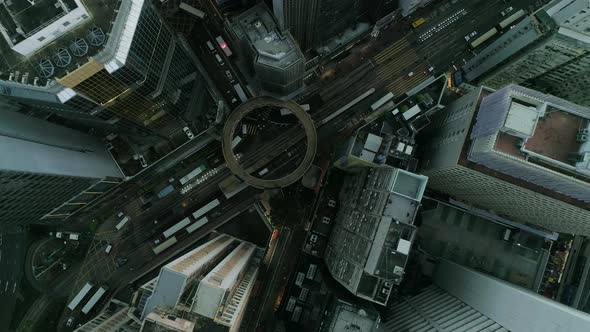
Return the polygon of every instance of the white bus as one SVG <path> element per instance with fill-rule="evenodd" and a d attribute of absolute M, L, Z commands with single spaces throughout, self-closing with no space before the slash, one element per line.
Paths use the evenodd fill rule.
<path fill-rule="evenodd" d="M 84 306 L 81 311 L 85 314 L 88 314 L 96 304 L 106 292 L 108 288 L 102 287 L 101 286 L 94 294 Z"/>
<path fill-rule="evenodd" d="M 201 19 L 202 19 L 207 15 L 202 11 L 183 2 L 181 2 L 179 6 L 179 8 Z"/>
<path fill-rule="evenodd" d="M 119 230 L 129 221 L 129 217 L 125 216 L 116 226 L 116 229 Z"/>
<path fill-rule="evenodd" d="M 214 200 L 208 203 L 193 213 L 192 215 L 195 220 L 197 220 L 216 207 L 220 205 L 220 201 L 217 199 Z"/>
<path fill-rule="evenodd" d="M 176 237 L 173 237 L 165 241 L 159 245 L 151 249 L 157 255 L 167 249 L 173 245 L 177 243 L 177 241 Z"/>
<path fill-rule="evenodd" d="M 232 141 L 232 149 L 233 149 L 241 142 L 242 138 L 240 136 L 236 136 Z"/>
<path fill-rule="evenodd" d="M 492 28 L 492 29 L 482 35 L 470 43 L 471 48 L 474 49 L 481 45 L 481 44 L 485 42 L 498 33 L 498 30 L 496 28 Z"/>
<path fill-rule="evenodd" d="M 68 305 L 68 308 L 73 311 L 80 303 L 92 288 L 93 286 L 91 283 L 87 282 L 80 291 L 76 295 Z"/>
<path fill-rule="evenodd" d="M 393 99 L 394 96 L 393 93 L 389 92 L 370 106 L 373 111 L 375 111 L 382 106 L 387 102 L 392 99 Z"/>
<path fill-rule="evenodd" d="M 186 230 L 189 234 L 200 228 L 205 225 L 208 221 L 208 217 L 204 217 L 199 220 L 198 220 L 194 223 L 188 227 L 187 226 Z"/>
<path fill-rule="evenodd" d="M 222 49 L 226 56 L 230 56 L 233 54 L 228 45 L 225 41 L 221 36 L 217 36 L 216 39 L 216 41 L 221 49 Z"/>
<path fill-rule="evenodd" d="M 522 9 L 505 19 L 499 23 L 499 29 L 503 29 L 507 27 L 526 14 L 526 12 Z"/>
<path fill-rule="evenodd" d="M 187 218 L 185 218 L 178 223 L 164 231 L 163 234 L 165 238 L 169 238 L 170 237 L 183 228 L 189 225 L 190 224 L 190 220 L 187 216 Z"/>
<path fill-rule="evenodd" d="M 248 99 L 245 94 L 243 89 L 242 88 L 240 84 L 236 84 L 232 86 L 238 95 L 239 99 L 243 102 L 247 101 Z"/>
<path fill-rule="evenodd" d="M 179 180 L 182 186 L 198 175 L 203 172 L 206 168 L 204 165 L 201 165 L 195 169 L 180 179 Z"/>

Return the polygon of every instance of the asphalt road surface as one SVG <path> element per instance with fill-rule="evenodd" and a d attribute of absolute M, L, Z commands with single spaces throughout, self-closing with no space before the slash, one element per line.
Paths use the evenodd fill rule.
<path fill-rule="evenodd" d="M 23 269 L 25 254 L 25 238 L 23 233 L 19 233 L 7 231 L 1 231 L 0 236 L 1 240 L 0 249 L 0 331 L 8 331 L 8 329 L 14 309 L 21 278 L 23 274 Z"/>

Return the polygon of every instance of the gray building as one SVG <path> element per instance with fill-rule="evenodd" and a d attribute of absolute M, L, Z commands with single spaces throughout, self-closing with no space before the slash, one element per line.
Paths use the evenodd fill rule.
<path fill-rule="evenodd" d="M 495 41 L 478 52 L 478 54 L 463 67 L 467 80 L 477 80 L 490 87 L 499 88 L 514 83 L 552 94 L 578 104 L 588 106 L 590 102 L 587 92 L 588 78 L 590 71 L 590 32 L 590 3 L 586 0 L 561 0 L 553 1 L 535 14 L 526 17 L 512 28 L 508 29 Z"/>
<path fill-rule="evenodd" d="M 50 222 L 50 218 L 65 218 L 120 182 L 123 175 L 102 141 L 94 137 L 11 111 L 0 111 L 0 150 L 4 157 L 0 159 L 0 224 L 26 224 L 36 222 Z"/>
<path fill-rule="evenodd" d="M 388 166 L 383 167 L 363 168 L 356 174 L 352 174 L 345 180 L 340 193 L 340 206 L 324 256 L 327 267 L 334 278 L 353 294 L 359 297 L 382 305 L 386 304 L 393 286 L 401 282 L 416 229 L 413 224 L 428 178 Z"/>
<path fill-rule="evenodd" d="M 194 119 L 197 129 L 208 126 L 202 120 L 205 116 L 206 104 L 211 100 L 196 57 L 163 21 L 153 6 L 147 0 L 106 0 L 102 1 L 68 0 L 59 2 L 25 1 L 4 2 L 0 8 L 2 26 L 8 27 L 4 38 L 0 38 L 0 51 L 4 55 L 0 65 L 0 95 L 30 106 L 51 112 L 94 128 L 138 136 L 150 136 L 167 139 Z M 79 16 L 71 17 L 76 12 Z"/>
<path fill-rule="evenodd" d="M 236 23 L 233 30 L 250 60 L 257 79 L 262 89 L 272 93 L 286 95 L 295 91 L 303 86 L 303 79 L 305 72 L 305 60 L 299 47 L 289 32 L 281 30 L 269 9 L 263 3 L 253 7 L 236 17 Z"/>
<path fill-rule="evenodd" d="M 574 309 L 561 304 L 528 290 L 447 261 L 440 261 L 433 275 L 433 284 L 421 290 L 416 294 L 392 301 L 383 316 L 384 322 L 380 327 L 389 332 L 406 331 L 418 326 L 422 327 L 424 331 L 463 331 L 526 332 L 535 331 L 558 332 L 571 332 L 586 331 L 590 329 L 590 316 Z"/>
<path fill-rule="evenodd" d="M 306 52 L 327 42 L 348 28 L 355 25 L 358 21 L 365 13 L 368 6 L 359 0 L 273 0 L 273 10 L 282 28 L 290 31 L 295 39 L 299 44 L 302 50 Z"/>
<path fill-rule="evenodd" d="M 429 188 L 519 223 L 532 223 L 554 231 L 578 234 L 590 234 L 590 184 L 588 180 L 589 166 L 590 142 L 586 133 L 590 122 L 590 110 L 562 99 L 522 87 L 512 85 L 496 91 L 486 88 L 480 88 L 460 98 L 447 106 L 443 112 L 434 117 L 431 125 L 425 132 L 419 145 L 421 153 L 420 173 L 429 176 Z"/>

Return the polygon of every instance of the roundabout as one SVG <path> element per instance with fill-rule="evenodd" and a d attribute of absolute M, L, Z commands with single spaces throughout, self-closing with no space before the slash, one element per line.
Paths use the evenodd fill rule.
<path fill-rule="evenodd" d="M 285 187 L 295 182 L 303 176 L 311 166 L 315 156 L 317 144 L 317 134 L 315 125 L 309 114 L 299 105 L 292 101 L 285 101 L 269 97 L 256 97 L 242 104 L 230 114 L 226 121 L 222 134 L 222 150 L 224 158 L 228 167 L 232 173 L 249 185 L 257 188 L 266 189 Z M 295 169 L 287 175 L 272 179 L 264 179 L 251 174 L 254 170 L 266 166 L 259 161 L 253 166 L 246 169 L 240 164 L 232 146 L 232 142 L 236 134 L 236 130 L 244 118 L 249 114 L 255 112 L 260 109 L 271 109 L 277 112 L 287 110 L 291 112 L 297 119 L 304 132 L 307 142 L 305 154 L 303 159 Z M 276 149 L 284 149 L 289 148 L 281 146 Z"/>

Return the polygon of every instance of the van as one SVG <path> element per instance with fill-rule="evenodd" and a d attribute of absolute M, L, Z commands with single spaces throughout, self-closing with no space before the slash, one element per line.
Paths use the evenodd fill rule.
<path fill-rule="evenodd" d="M 213 44 L 212 45 L 211 41 L 207 41 L 206 44 L 208 48 L 210 51 L 214 51 L 215 50 Z"/>
<path fill-rule="evenodd" d="M 107 245 L 107 246 L 105 250 L 105 253 L 108 254 L 110 253 L 112 249 L 112 245 L 111 244 Z"/>
<path fill-rule="evenodd" d="M 503 235 L 502 239 L 505 241 L 510 241 L 512 233 L 512 230 L 508 228 L 506 228 L 503 233 Z"/>
<path fill-rule="evenodd" d="M 215 57 L 220 65 L 224 65 L 224 63 L 222 59 L 219 54 L 215 54 Z"/>

